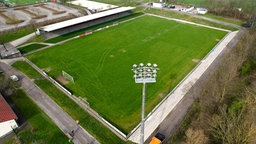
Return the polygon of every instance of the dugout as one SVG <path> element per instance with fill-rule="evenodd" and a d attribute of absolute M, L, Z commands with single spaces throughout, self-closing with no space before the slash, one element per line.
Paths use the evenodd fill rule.
<path fill-rule="evenodd" d="M 42 27 L 38 29 L 38 30 L 42 36 L 46 39 L 52 38 L 58 36 L 75 31 L 85 28 L 95 25 L 110 21 L 116 19 L 126 16 L 130 14 L 130 10 L 134 9 L 134 7 L 120 7 L 118 8 L 112 9 L 110 10 L 97 13 L 69 20 L 53 24 Z"/>

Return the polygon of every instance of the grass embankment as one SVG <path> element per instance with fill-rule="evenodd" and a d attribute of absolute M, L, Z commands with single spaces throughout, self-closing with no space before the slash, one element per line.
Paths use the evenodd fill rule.
<path fill-rule="evenodd" d="M 222 31 L 181 23 L 151 16 L 143 16 L 143 17 L 94 33 L 88 36 L 79 38 L 27 56 L 33 62 L 41 68 L 50 70 L 48 73 L 55 78 L 59 76 L 63 70 L 74 77 L 75 83 L 69 83 L 65 86 L 77 96 L 84 97 L 89 102 L 91 107 L 110 122 L 127 134 L 140 122 L 141 96 L 141 85 L 134 82 L 133 77 L 133 73 L 131 70 L 133 64 L 152 62 L 158 64 L 160 69 L 157 79 L 157 83 L 147 85 L 146 111 L 149 112 L 174 88 L 197 63 L 193 61 L 200 61 L 218 42 L 227 33 Z"/>
<path fill-rule="evenodd" d="M 5 41 L 5 43 L 10 42 L 17 39 L 27 35 L 31 33 L 33 33 L 33 32 L 32 28 L 23 28 L 25 29 L 21 29 L 17 31 L 5 33 L 6 34 L 0 34 L 1 39 Z"/>
<path fill-rule="evenodd" d="M 9 1 L 9 2 L 14 3 L 15 3 L 16 7 L 18 5 L 33 4 L 37 2 L 41 2 L 40 1 L 32 0 L 8 0 Z M 41 1 L 43 2 L 44 2 L 46 1 Z M 4 1 L 7 1 L 6 0 Z"/>
<path fill-rule="evenodd" d="M 204 0 L 175 0 L 175 2 L 181 3 L 189 5 L 193 5 L 200 6 L 202 5 L 202 1 Z"/>
<path fill-rule="evenodd" d="M 17 90 L 11 97 L 11 99 L 17 108 L 23 116 L 24 116 L 28 123 L 24 130 L 21 130 L 18 134 L 18 136 L 21 142 L 25 144 L 26 143 L 55 143 L 68 144 L 68 138 L 61 131 L 51 120 L 27 95 L 21 90 Z M 12 144 L 16 143 L 14 139 L 11 139 L 11 140 L 6 143 L 8 144 Z"/>
<path fill-rule="evenodd" d="M 28 45 L 27 45 L 23 47 L 18 48 L 18 50 L 22 53 L 20 54 L 24 54 L 32 51 L 35 50 L 39 49 L 48 45 L 38 44 L 30 44 Z"/>
<path fill-rule="evenodd" d="M 56 43 L 73 37 L 77 36 L 81 34 L 83 34 L 88 31 L 92 31 L 98 29 L 112 24 L 115 23 L 121 22 L 129 19 L 134 18 L 138 16 L 143 15 L 143 13 L 136 13 L 119 19 L 114 20 L 101 24 L 100 24 L 86 28 L 76 31 L 66 34 L 53 38 L 47 40 L 44 42 L 52 43 Z"/>
<path fill-rule="evenodd" d="M 230 23 L 232 23 L 240 26 L 244 23 L 240 20 L 232 19 L 231 18 L 227 18 L 220 16 L 215 15 L 210 13 L 206 13 L 208 14 L 202 15 L 203 16 L 214 19 L 225 22 Z"/>
<path fill-rule="evenodd" d="M 91 116 L 70 99 L 63 93 L 48 81 L 46 80 L 42 80 L 34 82 L 44 91 L 65 111 L 75 120 L 79 120 L 80 121 L 80 125 L 84 128 L 97 139 L 100 143 L 105 144 L 114 144 L 112 143 L 119 144 L 123 144 L 128 143 L 130 142 L 125 142 L 123 141 L 109 130 L 103 125 Z M 14 63 L 13 66 L 24 73 L 29 77 L 31 78 L 35 78 L 42 77 L 40 74 L 25 62 L 21 61 Z"/>
<path fill-rule="evenodd" d="M 215 27 L 220 28 L 221 28 L 234 31 L 238 29 L 230 26 L 223 25 L 216 23 L 201 19 L 193 17 L 192 15 L 184 14 L 178 12 L 174 12 L 162 10 L 154 9 L 150 9 L 145 11 L 147 13 L 148 13 L 160 15 L 168 17 L 180 19 L 188 21 L 197 23 L 206 25 Z"/>

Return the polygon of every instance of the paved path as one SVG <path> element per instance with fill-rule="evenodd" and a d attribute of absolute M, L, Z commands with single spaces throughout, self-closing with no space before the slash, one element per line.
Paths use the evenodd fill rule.
<path fill-rule="evenodd" d="M 186 15 L 189 15 L 197 18 L 202 19 L 216 23 L 223 25 L 224 25 L 237 28 L 238 29 L 244 29 L 244 27 L 231 23 L 226 22 L 211 18 L 206 17 L 202 15 L 198 15 L 196 14 L 183 12 L 171 9 L 166 8 L 162 8 L 150 7 L 147 5 L 147 3 L 140 5 L 145 7 L 145 11 L 147 9 L 152 9 L 150 8 L 155 9 L 159 9 L 167 11 L 172 11 L 170 12 L 178 13 Z"/>
<path fill-rule="evenodd" d="M 183 23 L 195 25 L 199 26 L 213 29 L 227 32 L 231 32 L 232 31 L 220 28 L 210 26 L 196 23 L 184 20 L 173 18 L 166 17 L 158 15 L 152 14 L 146 14 L 149 15 L 154 16 L 166 19 L 171 20 L 172 20 Z"/>
<path fill-rule="evenodd" d="M 158 106 L 152 113 L 150 113 L 145 122 L 145 131 L 144 135 L 145 139 L 148 139 L 155 130 L 163 121 L 167 116 L 176 106 L 195 83 L 202 75 L 212 63 L 221 53 L 222 51 L 232 39 L 236 36 L 237 32 L 236 30 L 236 32 L 232 32 L 227 35 L 214 49 L 211 53 L 210 53 L 198 64 L 196 68 L 185 77 L 177 86 L 173 91 L 168 94 L 168 95 Z M 134 141 L 132 142 L 139 143 L 140 141 L 140 131 L 141 127 L 139 125 L 135 131 L 129 138 L 129 140 Z"/>
<path fill-rule="evenodd" d="M 36 35 L 34 32 L 18 39 L 11 42 L 9 43 L 11 44 L 15 47 L 17 47 L 17 46 L 22 44 L 32 38 L 36 36 Z"/>
<path fill-rule="evenodd" d="M 235 24 L 222 21 L 214 19 L 199 15 L 194 15 L 193 13 L 193 16 L 197 18 L 202 19 L 216 23 L 229 26 L 234 27 L 238 29 L 242 29 L 241 28 L 243 29 L 243 27 Z"/>
<path fill-rule="evenodd" d="M 76 144 L 98 144 L 99 142 L 95 140 L 92 136 L 76 123 L 76 121 L 71 118 L 67 113 L 63 111 L 63 109 L 56 104 L 52 99 L 39 88 L 28 78 L 21 73 L 10 66 L 2 62 L 0 62 L 0 66 L 8 76 L 15 74 L 18 75 L 21 79 L 21 86 L 24 90 L 37 105 L 46 113 L 61 130 L 65 133 L 70 133 L 72 130 L 76 130 L 74 135 L 73 142 Z M 62 138 L 64 138 L 68 140 L 67 136 Z"/>
<path fill-rule="evenodd" d="M 228 45 L 229 46 L 223 50 L 225 51 L 222 51 L 221 55 L 218 56 L 216 60 L 204 73 L 199 79 L 193 86 L 190 90 L 176 106 L 172 112 L 168 115 L 162 123 L 161 123 L 157 132 L 159 132 L 165 135 L 167 140 L 169 138 L 173 132 L 175 132 L 179 126 L 180 123 L 183 119 L 189 109 L 193 103 L 200 95 L 202 88 L 203 85 L 208 82 L 208 76 L 212 74 L 213 71 L 214 73 L 215 68 L 222 64 L 222 60 L 227 56 L 226 54 L 230 52 L 230 51 L 238 42 L 244 34 L 244 32 L 243 30 L 239 30 L 239 32 L 235 37 Z M 151 138 L 150 136 L 149 141 Z"/>

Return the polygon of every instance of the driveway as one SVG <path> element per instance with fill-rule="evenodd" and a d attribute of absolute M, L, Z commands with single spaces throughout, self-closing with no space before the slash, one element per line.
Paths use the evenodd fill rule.
<path fill-rule="evenodd" d="M 75 131 L 74 136 L 72 141 L 76 144 L 99 144 L 99 142 L 97 141 L 87 132 L 80 126 L 76 122 L 76 121 L 71 118 L 67 113 L 63 111 L 63 109 L 56 104 L 49 96 L 38 87 L 27 77 L 15 69 L 8 65 L 2 62 L 0 62 L 0 67 L 5 73 L 8 76 L 15 74 L 21 78 L 21 87 L 35 103 L 49 116 L 52 120 L 65 134 L 67 133 L 71 133 L 72 129 L 73 130 Z M 64 138 L 68 140 L 68 138 L 64 137 L 62 138 Z"/>

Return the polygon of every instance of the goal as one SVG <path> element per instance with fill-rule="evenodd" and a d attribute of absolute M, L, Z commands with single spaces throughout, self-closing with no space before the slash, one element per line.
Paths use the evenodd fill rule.
<path fill-rule="evenodd" d="M 74 83 L 74 79 L 71 75 L 64 71 L 62 71 L 62 74 L 64 78 Z"/>

